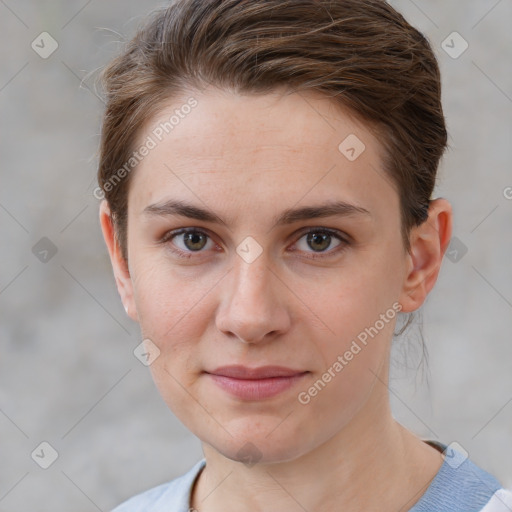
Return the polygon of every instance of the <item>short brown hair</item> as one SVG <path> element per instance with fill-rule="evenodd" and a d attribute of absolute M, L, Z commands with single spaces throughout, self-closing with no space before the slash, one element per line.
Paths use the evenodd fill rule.
<path fill-rule="evenodd" d="M 447 143 L 447 135 L 441 103 L 440 73 L 435 56 L 427 39 L 384 0 L 177 0 L 166 8 L 156 11 L 128 44 L 123 53 L 113 60 L 101 75 L 106 95 L 106 108 L 102 127 L 98 182 L 109 204 L 123 256 L 127 260 L 127 202 L 130 173 L 114 186 L 106 186 L 117 171 L 127 164 L 142 126 L 157 113 L 163 102 L 185 92 L 211 85 L 243 94 L 266 94 L 283 87 L 291 91 L 316 90 L 346 108 L 379 133 L 384 150 L 383 169 L 398 191 L 401 208 L 401 221 L 404 246 L 409 250 L 409 229 L 425 221 L 439 162 Z"/>

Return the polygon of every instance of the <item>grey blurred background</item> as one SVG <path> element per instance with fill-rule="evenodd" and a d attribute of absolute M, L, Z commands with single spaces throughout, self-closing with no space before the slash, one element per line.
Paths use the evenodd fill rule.
<path fill-rule="evenodd" d="M 102 100 L 94 93 L 94 73 L 110 59 L 148 11 L 167 2 L 124 0 L 0 0 L 0 236 L 0 512 L 82 512 L 107 511 L 129 496 L 180 475 L 202 457 L 200 443 L 177 420 L 159 397 L 147 369 L 132 355 L 140 341 L 138 326 L 127 318 L 119 300 L 98 223 L 98 201 L 93 195 Z M 497 476 L 505 486 L 512 487 L 512 243 L 511 228 L 512 202 L 512 77 L 510 65 L 512 55 L 511 0 L 399 0 L 390 2 L 430 38 L 438 56 L 443 77 L 443 94 L 451 147 L 441 166 L 437 193 L 451 200 L 455 211 L 454 237 L 436 286 L 423 309 L 424 336 L 430 354 L 427 373 L 416 370 L 421 352 L 417 326 L 396 341 L 390 390 L 395 417 L 421 437 L 459 443 L 476 463 Z"/>

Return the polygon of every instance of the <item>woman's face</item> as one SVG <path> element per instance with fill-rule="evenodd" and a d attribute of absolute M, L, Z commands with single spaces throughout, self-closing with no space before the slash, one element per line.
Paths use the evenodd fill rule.
<path fill-rule="evenodd" d="M 156 143 L 133 173 L 128 202 L 128 279 L 125 288 L 125 302 L 132 317 L 140 322 L 142 334 L 157 357 L 150 367 L 157 386 L 171 410 L 200 439 L 231 459 L 244 460 L 250 451 L 263 462 L 291 460 L 314 449 L 351 425 L 374 421 L 378 404 L 387 400 L 385 380 L 396 312 L 401 308 L 409 259 L 402 245 L 398 194 L 381 167 L 381 144 L 362 124 L 347 116 L 326 99 L 313 93 L 283 95 L 243 96 L 211 89 L 193 95 L 198 104 L 159 140 L 153 133 L 185 102 L 175 101 L 163 108 L 140 135 L 140 144 L 152 137 Z M 218 368 L 237 365 L 251 370 L 274 365 L 288 369 L 292 376 L 272 369 L 256 374 L 231 372 Z"/>

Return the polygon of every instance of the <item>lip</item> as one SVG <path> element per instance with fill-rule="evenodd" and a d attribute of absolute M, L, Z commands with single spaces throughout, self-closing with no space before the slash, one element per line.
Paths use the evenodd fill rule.
<path fill-rule="evenodd" d="M 212 371 L 206 373 L 221 389 L 238 398 L 245 400 L 260 400 L 273 397 L 292 387 L 306 375 L 309 371 L 298 370 L 280 366 L 266 366 L 254 368 L 250 368 L 238 365 L 220 367 Z"/>

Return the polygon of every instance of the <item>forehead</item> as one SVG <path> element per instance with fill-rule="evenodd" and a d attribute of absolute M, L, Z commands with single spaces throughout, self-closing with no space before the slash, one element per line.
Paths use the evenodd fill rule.
<path fill-rule="evenodd" d="M 159 200 L 170 191 L 199 195 L 214 192 L 219 199 L 230 200 L 235 204 L 237 199 L 256 200 L 263 197 L 294 201 L 307 193 L 311 200 L 322 199 L 326 192 L 340 191 L 345 199 L 370 203 L 379 195 L 395 193 L 381 169 L 382 146 L 369 128 L 349 112 L 319 93 L 311 91 L 290 94 L 283 90 L 263 95 L 242 95 L 210 88 L 203 92 L 191 92 L 162 105 L 157 115 L 147 122 L 139 135 L 138 146 L 142 145 L 151 137 L 154 147 L 138 166 L 132 178 L 129 203 L 136 203 L 138 209 Z M 189 103 L 192 97 L 196 105 L 192 108 L 182 108 Z"/>

